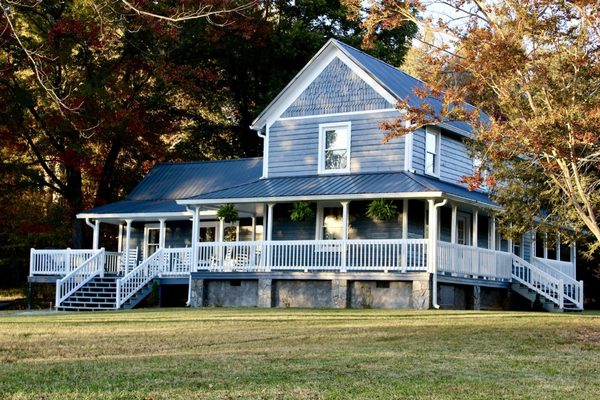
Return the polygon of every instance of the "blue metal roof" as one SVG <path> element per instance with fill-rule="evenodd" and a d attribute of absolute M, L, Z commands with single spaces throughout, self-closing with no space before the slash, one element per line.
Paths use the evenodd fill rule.
<path fill-rule="evenodd" d="M 426 102 L 432 107 L 435 113 L 440 113 L 442 108 L 442 102 L 438 99 L 431 97 L 422 99 L 413 92 L 414 87 L 424 89 L 424 82 L 370 55 L 352 47 L 342 42 L 332 39 L 333 42 L 348 56 L 358 64 L 377 81 L 389 91 L 401 100 L 407 99 L 410 106 L 419 106 Z M 465 122 L 459 121 L 446 121 L 446 124 L 469 133 L 472 132 L 471 126 Z M 488 116 L 482 113 L 481 117 L 483 121 L 489 121 Z M 467 103 L 466 108 L 470 110 L 475 108 Z"/>
<path fill-rule="evenodd" d="M 177 163 L 165 163 L 157 164 L 149 173 L 132 191 L 125 200 L 82 212 L 81 215 L 95 215 L 143 213 L 161 213 L 182 212 L 187 208 L 176 203 L 176 199 L 182 199 L 255 181 L 262 175 L 262 158 L 249 158 L 232 160 Z"/>
<path fill-rule="evenodd" d="M 375 197 L 382 194 L 391 195 L 395 194 L 437 192 L 461 198 L 471 202 L 476 202 L 491 206 L 497 205 L 483 193 L 468 190 L 462 186 L 441 181 L 438 179 L 407 172 L 358 174 L 344 175 L 331 175 L 288 177 L 261 179 L 254 182 L 223 190 L 211 192 L 196 196 L 189 200 L 197 200 L 207 204 L 209 200 L 232 201 L 275 198 L 292 200 L 297 199 L 309 199 L 321 196 L 350 196 L 371 195 Z"/>

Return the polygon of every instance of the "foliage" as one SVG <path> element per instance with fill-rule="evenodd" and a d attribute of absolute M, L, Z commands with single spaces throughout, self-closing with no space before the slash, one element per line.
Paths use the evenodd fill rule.
<path fill-rule="evenodd" d="M 398 212 L 397 207 L 392 200 L 386 199 L 376 199 L 370 202 L 365 215 L 374 220 L 387 221 L 393 220 L 397 216 Z"/>
<path fill-rule="evenodd" d="M 454 19 L 421 19 L 422 27 L 443 34 L 447 41 L 430 47 L 425 78 L 428 84 L 416 91 L 420 98 L 440 98 L 442 107 L 439 112 L 423 104 L 400 103 L 399 107 L 408 110 L 409 127 L 402 121 L 382 124 L 390 133 L 390 137 L 402 135 L 421 126 L 446 120 L 463 120 L 472 124 L 477 140 L 472 145 L 473 154 L 483 160 L 482 166 L 464 180 L 473 189 L 485 183 L 493 189 L 493 196 L 507 211 L 501 216 L 503 229 L 512 236 L 531 229 L 537 217 L 544 217 L 538 229 L 555 229 L 560 226 L 572 228 L 571 232 L 587 231 L 596 238 L 592 249 L 600 247 L 600 130 L 600 3 L 590 0 L 557 2 L 549 0 L 488 2 L 453 0 L 446 2 Z M 395 3 L 375 18 L 381 23 L 398 24 L 415 21 L 414 15 L 406 5 Z M 481 116 L 480 110 L 486 111 L 489 119 Z M 471 101 L 475 108 L 464 102 Z"/>
<path fill-rule="evenodd" d="M 556 399 L 593 399 L 599 388 L 597 373 L 599 314 L 569 314 L 455 311 L 247 309 L 174 309 L 170 308 L 96 313 L 67 313 L 46 315 L 1 313 L 0 346 L 2 350 L 2 397 L 9 399 L 92 399 L 143 398 L 164 399 L 283 398 L 287 399 L 324 398 L 328 399 L 365 398 L 505 399 L 542 397 Z"/>
<path fill-rule="evenodd" d="M 230 223 L 235 222 L 239 220 L 239 214 L 237 210 L 233 204 L 223 204 L 218 207 L 217 213 L 217 217 L 225 222 Z"/>
<path fill-rule="evenodd" d="M 291 221 L 296 222 L 302 222 L 307 221 L 313 218 L 315 214 L 311 206 L 310 202 L 306 201 L 302 201 L 298 202 L 294 202 L 292 210 L 290 210 L 290 217 Z"/>

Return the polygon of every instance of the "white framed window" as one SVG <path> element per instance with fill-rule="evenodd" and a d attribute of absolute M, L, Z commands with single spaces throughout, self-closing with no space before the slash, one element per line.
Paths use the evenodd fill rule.
<path fill-rule="evenodd" d="M 317 216 L 316 220 L 317 226 L 316 234 L 317 240 L 338 240 L 342 239 L 343 233 L 343 208 L 341 205 L 333 203 L 334 204 L 319 204 L 317 211 Z"/>
<path fill-rule="evenodd" d="M 436 127 L 427 126 L 425 134 L 425 174 L 436 176 L 439 176 L 440 164 L 440 141 L 441 136 L 440 129 Z"/>
<path fill-rule="evenodd" d="M 328 123 L 319 125 L 319 164 L 318 162 L 319 173 L 338 173 L 349 172 L 350 168 L 350 154 L 351 132 L 351 122 L 343 122 L 341 123 Z"/>

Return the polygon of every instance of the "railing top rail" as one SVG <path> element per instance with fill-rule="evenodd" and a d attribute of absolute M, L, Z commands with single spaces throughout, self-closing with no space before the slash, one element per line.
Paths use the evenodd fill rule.
<path fill-rule="evenodd" d="M 531 269 L 536 270 L 535 272 L 545 279 L 553 283 L 558 284 L 560 280 L 560 279 L 554 277 L 546 272 L 542 269 L 513 254 L 513 261 L 517 261 L 518 263 L 522 264 L 526 267 Z"/>
<path fill-rule="evenodd" d="M 86 260 L 80 265 L 76 268 L 71 271 L 62 278 L 60 280 L 61 282 L 69 279 L 73 276 L 77 274 L 91 263 L 101 256 L 104 251 L 105 250 L 101 249 L 96 251 L 97 252 L 93 256 Z"/>
<path fill-rule="evenodd" d="M 538 263 L 543 267 L 539 269 L 543 269 L 545 268 L 550 271 L 552 271 L 548 273 L 553 274 L 555 274 L 560 277 L 560 279 L 571 282 L 571 281 L 575 282 L 579 282 L 578 281 L 570 276 L 559 270 L 555 268 L 550 264 L 545 262 L 548 260 L 542 258 L 534 257 L 533 256 L 533 260 Z"/>
<path fill-rule="evenodd" d="M 88 249 L 33 249 L 32 247 L 31 251 L 35 254 L 64 254 L 68 253 L 73 254 L 82 254 L 91 253 L 96 251 L 98 250 Z"/>
<path fill-rule="evenodd" d="M 512 253 L 500 250 L 494 250 L 480 247 L 476 247 L 469 245 L 457 244 L 444 241 L 439 241 L 438 239 L 438 245 L 443 246 L 450 247 L 454 247 L 463 249 L 468 250 L 478 251 L 486 253 L 503 254 L 512 256 Z"/>

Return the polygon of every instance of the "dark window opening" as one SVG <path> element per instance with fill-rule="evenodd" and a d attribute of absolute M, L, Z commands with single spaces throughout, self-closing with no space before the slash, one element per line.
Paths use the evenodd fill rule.
<path fill-rule="evenodd" d="M 376 288 L 379 288 L 386 289 L 390 288 L 390 282 L 388 281 L 377 281 L 376 284 Z"/>
<path fill-rule="evenodd" d="M 241 280 L 231 280 L 230 282 L 230 286 L 237 286 L 237 287 L 241 286 Z"/>

